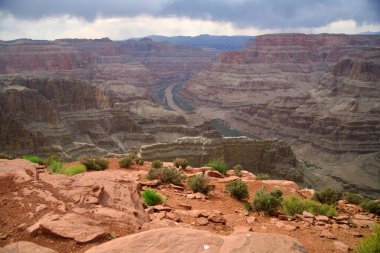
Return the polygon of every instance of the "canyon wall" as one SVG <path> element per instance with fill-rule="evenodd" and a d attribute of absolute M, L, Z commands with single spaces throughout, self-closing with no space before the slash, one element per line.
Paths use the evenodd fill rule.
<path fill-rule="evenodd" d="M 184 85 L 179 94 L 193 106 L 199 114 L 209 119 L 219 118 L 229 122 L 232 127 L 267 138 L 277 137 L 289 141 L 299 158 L 320 164 L 318 172 L 332 176 L 348 189 L 359 189 L 365 192 L 380 192 L 378 174 L 380 170 L 380 162 L 375 162 L 369 166 L 362 158 L 366 156 L 377 157 L 376 153 L 380 151 L 380 75 L 380 36 L 338 35 L 324 34 L 316 35 L 294 34 L 260 35 L 243 50 L 226 52 L 220 54 L 216 63 L 196 75 Z M 342 158 L 353 165 L 348 168 Z M 359 175 L 364 180 L 357 181 Z"/>
<path fill-rule="evenodd" d="M 283 178 L 299 182 L 303 182 L 303 168 L 296 158 L 289 145 L 279 140 L 254 140 L 247 137 L 222 137 L 216 132 L 206 132 L 203 136 L 179 138 L 173 142 L 165 143 L 160 143 L 142 146 L 140 150 L 140 154 L 143 159 L 152 161 L 158 159 L 165 161 L 172 161 L 176 158 L 180 157 L 188 160 L 191 166 L 201 166 L 214 159 L 223 159 L 230 168 L 237 164 L 241 164 L 246 170 L 256 173 L 268 173 L 273 177 Z"/>

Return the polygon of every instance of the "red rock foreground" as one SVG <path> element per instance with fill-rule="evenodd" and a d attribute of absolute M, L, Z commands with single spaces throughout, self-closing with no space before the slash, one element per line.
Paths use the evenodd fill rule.
<path fill-rule="evenodd" d="M 234 233 L 228 236 L 220 236 L 209 232 L 186 228 L 163 228 L 139 233 L 117 239 L 95 247 L 85 252 L 87 253 L 130 252 L 183 252 L 260 252 L 268 252 L 279 253 L 283 252 L 292 253 L 303 253 L 307 252 L 301 244 L 294 239 L 288 236 L 270 234 L 247 232 L 240 232 Z"/>
<path fill-rule="evenodd" d="M 225 191 L 226 182 L 240 180 L 246 183 L 252 200 L 253 192 L 263 186 L 269 188 L 281 188 L 285 195 L 297 194 L 301 196 L 314 194 L 311 190 L 300 190 L 298 185 L 291 181 L 275 180 L 259 181 L 251 172 L 243 171 L 240 178 L 233 176 L 230 170 L 223 179 L 216 173 L 210 173 L 209 167 L 185 169 L 184 173 L 188 176 L 203 173 L 209 175 L 213 189 L 208 195 L 197 193 L 193 194 L 187 186 L 178 186 L 170 184 L 158 184 L 157 180 L 150 181 L 145 179 L 150 163 L 146 162 L 141 166 L 134 165 L 128 169 L 120 169 L 117 158 L 112 158 L 106 171 L 87 172 L 70 177 L 50 173 L 42 167 L 22 159 L 8 160 L 0 160 L 0 253 L 19 252 L 89 252 L 258 252 L 335 252 L 355 248 L 360 237 L 368 234 L 378 217 L 361 212 L 358 206 L 346 204 L 342 200 L 338 205 L 339 215 L 335 217 L 315 216 L 306 212 L 297 216 L 281 215 L 271 217 L 253 212 L 249 213 L 244 210 L 242 203 L 227 195 Z M 145 187 L 154 187 L 165 199 L 165 203 L 144 209 L 143 202 L 140 198 L 140 190 Z"/>

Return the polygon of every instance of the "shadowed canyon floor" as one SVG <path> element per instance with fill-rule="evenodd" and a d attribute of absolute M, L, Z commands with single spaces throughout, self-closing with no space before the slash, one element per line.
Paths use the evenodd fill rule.
<path fill-rule="evenodd" d="M 216 187 L 207 195 L 193 194 L 187 186 L 176 186 L 169 184 L 157 185 L 157 181 L 151 181 L 144 179 L 152 163 L 146 162 L 142 166 L 135 165 L 127 169 L 120 169 L 118 158 L 110 158 L 108 170 L 82 173 L 72 177 L 48 173 L 44 167 L 21 159 L 11 160 L 0 160 L 0 218 L 1 252 L 17 252 L 8 249 L 18 245 L 3 246 L 21 241 L 28 241 L 61 252 L 108 252 L 112 249 L 118 252 L 128 252 L 133 248 L 137 252 L 149 252 L 149 249 L 160 249 L 164 252 L 186 249 L 192 252 L 209 249 L 210 252 L 231 252 L 235 249 L 255 249 L 259 252 L 300 252 L 340 252 L 341 248 L 355 248 L 360 237 L 368 234 L 378 217 L 360 212 L 360 207 L 342 202 L 338 204 L 338 217 L 311 216 L 305 213 L 301 218 L 286 216 L 270 216 L 245 210 L 242 203 L 226 194 L 225 186 L 228 181 L 240 180 L 248 184 L 250 201 L 254 192 L 264 185 L 267 189 L 281 188 L 286 196 L 292 194 L 306 196 L 307 191 L 301 190 L 298 185 L 291 181 L 275 180 L 257 180 L 253 173 L 243 172 L 241 179 L 232 175 L 232 171 L 227 171 L 227 177 L 211 177 L 211 184 Z M 166 199 L 164 204 L 144 209 L 139 191 L 148 186 L 156 189 Z M 207 168 L 189 168 L 184 171 L 187 176 L 207 170 Z M 17 246 L 32 249 L 31 245 L 21 243 Z M 172 164 L 165 162 L 165 167 Z M 352 227 L 354 222 L 358 227 Z"/>

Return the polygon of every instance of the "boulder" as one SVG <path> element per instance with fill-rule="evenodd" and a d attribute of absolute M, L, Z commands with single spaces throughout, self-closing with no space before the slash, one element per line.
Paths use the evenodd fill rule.
<path fill-rule="evenodd" d="M 26 172 L 30 170 L 35 170 L 35 168 L 36 164 L 24 159 L 13 159 L 15 160 L 0 159 L 0 178 L 11 176 L 13 177 L 15 182 L 22 182 L 31 181 L 34 177 L 28 173 Z"/>
<path fill-rule="evenodd" d="M 225 176 L 218 171 L 214 170 L 209 170 L 204 173 L 204 174 L 209 177 L 218 178 L 224 178 Z"/>
<path fill-rule="evenodd" d="M 31 242 L 25 241 L 21 241 L 17 242 L 9 244 L 2 248 L 0 248 L 0 253 L 29 253 L 33 252 L 44 253 L 58 253 L 57 251 L 50 249 L 46 247 L 41 246 Z"/>
<path fill-rule="evenodd" d="M 334 245 L 335 249 L 339 252 L 349 252 L 350 248 L 349 246 L 344 243 L 340 241 L 336 240 L 335 242 L 334 240 Z"/>
<path fill-rule="evenodd" d="M 96 221 L 86 217 L 76 214 L 67 214 L 55 220 L 46 220 L 40 223 L 40 228 L 44 233 L 51 234 L 65 238 L 73 239 L 77 242 L 81 243 L 85 243 L 95 241 L 102 238 L 105 238 L 107 234 L 103 229 L 97 226 L 100 224 L 100 221 Z"/>
<path fill-rule="evenodd" d="M 245 232 L 239 232 L 226 236 L 217 235 L 206 231 L 196 230 L 188 228 L 170 228 L 172 227 L 152 230 L 122 237 L 94 247 L 86 251 L 86 253 L 101 253 L 116 252 L 123 253 L 131 252 L 138 253 L 155 252 L 159 253 L 170 252 L 184 252 L 193 253 L 204 252 L 206 248 L 208 252 L 265 252 L 280 253 L 284 252 L 291 253 L 307 253 L 305 249 L 298 241 L 291 237 L 283 235 L 265 233 Z"/>
<path fill-rule="evenodd" d="M 155 219 L 151 221 L 143 224 L 141 230 L 142 231 L 154 230 L 154 229 L 170 227 L 175 227 L 179 226 L 179 223 L 176 222 L 168 219 Z"/>
<path fill-rule="evenodd" d="M 228 177 L 221 179 L 218 180 L 219 182 L 224 183 L 228 183 L 228 182 L 240 180 L 240 177 L 236 176 L 228 176 Z"/>

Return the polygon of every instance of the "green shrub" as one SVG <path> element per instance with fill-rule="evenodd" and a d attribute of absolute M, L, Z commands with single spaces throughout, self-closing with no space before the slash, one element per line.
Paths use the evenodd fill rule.
<path fill-rule="evenodd" d="M 270 178 L 269 174 L 265 173 L 260 173 L 256 176 L 256 180 L 269 180 Z"/>
<path fill-rule="evenodd" d="M 31 162 L 40 164 L 41 162 L 42 164 L 42 159 L 38 158 L 40 157 L 29 155 L 24 155 L 26 156 L 22 156 L 22 158 Z"/>
<path fill-rule="evenodd" d="M 73 176 L 77 174 L 82 173 L 87 171 L 85 166 L 81 164 L 79 165 L 64 165 L 63 163 L 56 161 L 51 161 L 49 165 L 48 165 L 50 169 L 51 172 L 57 174 L 62 174 L 68 176 Z"/>
<path fill-rule="evenodd" d="M 87 171 L 85 166 L 81 164 L 79 165 L 71 165 L 69 166 L 63 165 L 63 174 L 67 175 L 68 176 L 74 176 L 74 175 L 82 173 Z"/>
<path fill-rule="evenodd" d="M 242 175 L 241 171 L 243 170 L 243 166 L 239 164 L 235 165 L 233 168 L 235 177 L 236 176 L 241 177 Z"/>
<path fill-rule="evenodd" d="M 226 192 L 230 195 L 239 200 L 243 200 L 247 198 L 248 198 L 248 188 L 246 183 L 239 181 L 233 181 L 226 184 Z"/>
<path fill-rule="evenodd" d="M 122 168 L 126 168 L 130 167 L 133 163 L 134 162 L 132 158 L 132 157 L 129 156 L 127 157 L 122 158 L 119 162 L 119 166 Z"/>
<path fill-rule="evenodd" d="M 152 167 L 148 172 L 147 179 L 152 180 L 157 179 L 162 183 L 171 183 L 177 185 L 181 185 L 182 181 L 185 177 L 182 172 L 178 170 L 179 169 L 173 167 L 155 168 Z"/>
<path fill-rule="evenodd" d="M 365 199 L 361 204 L 361 206 L 365 211 L 378 215 L 380 215 L 380 200 L 375 200 Z"/>
<path fill-rule="evenodd" d="M 186 159 L 180 158 L 176 158 L 173 162 L 173 166 L 177 167 L 177 168 L 186 169 L 186 168 L 188 165 L 188 161 Z"/>
<path fill-rule="evenodd" d="M 365 198 L 360 194 L 351 193 L 347 192 L 344 192 L 343 195 L 343 199 L 344 199 L 348 202 L 352 204 L 357 204 L 357 205 L 361 204 L 364 200 Z"/>
<path fill-rule="evenodd" d="M 263 211 L 269 213 L 276 210 L 280 207 L 282 200 L 282 191 L 279 189 L 273 189 L 267 193 L 264 192 L 264 188 L 262 186 L 260 189 L 255 192 L 254 198 L 252 206 L 252 210 L 257 211 Z"/>
<path fill-rule="evenodd" d="M 226 174 L 227 169 L 228 171 L 228 166 L 226 165 L 224 161 L 220 160 L 213 160 L 204 165 L 210 167 L 214 169 L 223 174 Z"/>
<path fill-rule="evenodd" d="M 200 175 L 195 175 L 190 177 L 187 182 L 187 183 L 190 188 L 194 193 L 199 192 L 204 194 L 208 194 L 209 191 L 212 190 L 212 186 L 209 185 L 210 179 L 206 176 L 202 174 L 198 174 Z"/>
<path fill-rule="evenodd" d="M 335 208 L 335 207 L 326 204 L 322 204 L 316 201 L 308 199 L 303 199 L 299 197 L 295 196 L 291 196 L 289 197 L 285 197 L 282 202 L 282 212 L 289 215 L 300 214 L 302 214 L 303 211 L 307 211 L 312 213 L 316 215 L 335 216 L 336 216 L 337 212 Z"/>
<path fill-rule="evenodd" d="M 374 227 L 373 232 L 359 241 L 357 248 L 355 249 L 355 253 L 379 253 L 380 251 L 380 224 L 376 224 Z"/>
<path fill-rule="evenodd" d="M 45 158 L 44 163 L 48 166 L 53 162 L 57 162 L 61 163 L 62 161 L 62 159 L 57 155 L 53 155 L 49 156 L 46 160 Z"/>
<path fill-rule="evenodd" d="M 61 162 L 53 161 L 47 166 L 50 168 L 50 169 L 52 173 L 61 174 L 63 174 L 63 166 Z"/>
<path fill-rule="evenodd" d="M 101 170 L 105 170 L 108 166 L 108 160 L 102 158 L 96 157 L 90 157 L 86 158 L 82 158 L 80 161 L 85 167 L 86 165 L 87 170 L 97 170 L 97 171 Z"/>
<path fill-rule="evenodd" d="M 142 158 L 138 157 L 136 158 L 135 159 L 135 163 L 139 165 L 143 165 L 144 164 L 144 160 Z"/>
<path fill-rule="evenodd" d="M 158 205 L 163 203 L 163 199 L 161 195 L 156 192 L 155 190 L 151 189 L 145 189 L 142 195 L 144 200 L 146 204 L 146 205 L 151 206 Z"/>
<path fill-rule="evenodd" d="M 12 160 L 16 158 L 14 155 L 5 153 L 0 153 L 0 159 L 3 159 Z"/>
<path fill-rule="evenodd" d="M 156 169 L 164 167 L 163 166 L 163 162 L 160 160 L 154 160 L 151 165 L 151 167 Z"/>
<path fill-rule="evenodd" d="M 331 205 L 336 203 L 339 199 L 339 193 L 331 188 L 326 188 L 322 190 L 317 192 L 316 192 L 313 198 L 317 201 L 323 204 L 329 204 Z"/>

